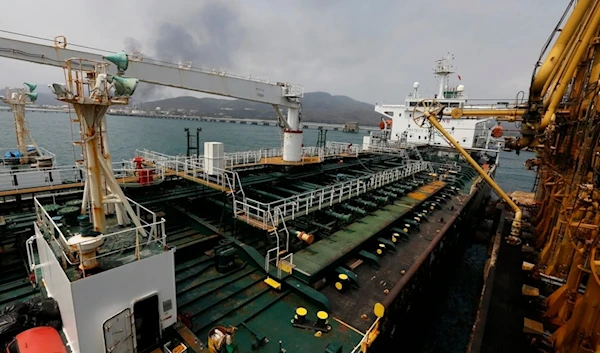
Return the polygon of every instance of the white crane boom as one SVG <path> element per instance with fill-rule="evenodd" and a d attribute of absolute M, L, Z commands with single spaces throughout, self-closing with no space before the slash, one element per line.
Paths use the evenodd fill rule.
<path fill-rule="evenodd" d="M 143 82 L 194 91 L 287 107 L 298 108 L 300 104 L 297 99 L 303 96 L 303 86 L 279 82 L 268 82 L 255 79 L 231 75 L 216 71 L 204 70 L 191 67 L 191 65 L 158 63 L 141 60 L 137 61 L 131 57 L 126 76 L 134 77 Z M 65 68 L 65 60 L 72 58 L 81 58 L 96 61 L 103 61 L 103 56 L 99 54 L 70 49 L 66 49 L 66 45 L 57 45 L 51 46 L 2 37 L 0 37 L 0 57 L 9 58 L 29 62 Z M 116 69 L 115 65 L 111 64 L 111 69 Z"/>

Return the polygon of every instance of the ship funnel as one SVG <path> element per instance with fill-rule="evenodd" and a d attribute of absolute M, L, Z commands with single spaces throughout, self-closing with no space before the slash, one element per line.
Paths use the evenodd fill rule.
<path fill-rule="evenodd" d="M 120 97 L 133 95 L 138 84 L 139 80 L 135 78 L 127 78 L 115 76 L 111 79 L 115 89 L 115 96 Z"/>
<path fill-rule="evenodd" d="M 29 91 L 32 92 L 37 88 L 37 84 L 33 83 L 24 82 L 24 85 L 28 87 Z"/>
<path fill-rule="evenodd" d="M 121 52 L 105 56 L 102 58 L 116 65 L 119 72 L 120 73 L 122 73 L 127 70 L 129 61 L 128 54 L 123 51 L 121 51 Z"/>
<path fill-rule="evenodd" d="M 38 93 L 36 92 L 27 92 L 26 94 L 32 102 L 35 102 L 38 98 Z"/>

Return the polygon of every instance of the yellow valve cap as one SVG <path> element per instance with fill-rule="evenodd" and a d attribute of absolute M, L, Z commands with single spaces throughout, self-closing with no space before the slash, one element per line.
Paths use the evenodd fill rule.
<path fill-rule="evenodd" d="M 409 231 L 408 228 L 403 228 L 403 231 L 406 233 Z"/>
<path fill-rule="evenodd" d="M 340 282 L 335 282 L 335 288 L 340 291 L 343 289 L 342 283 Z"/>
<path fill-rule="evenodd" d="M 392 242 L 395 242 L 393 243 L 397 242 L 397 238 L 393 236 L 392 238 Z"/>
<path fill-rule="evenodd" d="M 317 314 L 317 316 L 319 319 L 326 320 L 328 317 L 328 313 L 324 311 L 319 311 Z"/>
<path fill-rule="evenodd" d="M 344 273 L 338 275 L 338 277 L 339 279 L 345 281 L 343 280 L 348 280 L 348 275 L 346 274 L 342 274 Z"/>
<path fill-rule="evenodd" d="M 385 311 L 385 307 L 380 303 L 376 303 L 374 306 L 374 313 L 376 317 L 380 318 L 384 316 Z"/>
<path fill-rule="evenodd" d="M 383 251 L 381 249 L 377 249 L 377 254 L 382 255 Z"/>
<path fill-rule="evenodd" d="M 303 307 L 298 307 L 296 310 L 296 314 L 299 316 L 306 316 L 307 314 L 307 309 L 306 309 Z"/>

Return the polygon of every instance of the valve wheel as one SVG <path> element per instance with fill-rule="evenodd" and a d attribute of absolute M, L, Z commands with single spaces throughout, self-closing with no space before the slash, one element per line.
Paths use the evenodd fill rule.
<path fill-rule="evenodd" d="M 436 115 L 439 110 L 441 109 L 442 105 L 435 99 L 423 99 L 417 103 L 413 110 L 413 121 L 421 128 L 425 126 L 428 122 L 428 118 L 431 114 Z"/>

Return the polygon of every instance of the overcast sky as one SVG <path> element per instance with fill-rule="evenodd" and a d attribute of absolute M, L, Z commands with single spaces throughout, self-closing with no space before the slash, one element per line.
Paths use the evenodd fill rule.
<path fill-rule="evenodd" d="M 513 98 L 519 90 L 528 90 L 532 70 L 541 48 L 564 10 L 568 1 L 528 0 L 444 0 L 396 1 L 312 0 L 291 1 L 271 0 L 126 0 L 32 1 L 28 3 L 0 0 L 5 15 L 0 17 L 0 29 L 48 38 L 64 34 L 69 42 L 114 51 L 135 49 L 147 55 L 175 62 L 191 60 L 194 66 L 210 68 L 225 68 L 230 72 L 301 84 L 307 92 L 321 91 L 348 96 L 369 103 L 382 102 L 401 103 L 415 81 L 419 81 L 423 92 L 434 92 L 433 62 L 449 51 L 455 55 L 454 64 L 470 98 Z M 0 85 L 20 85 L 25 80 L 44 84 L 64 81 L 62 70 L 0 58 Z M 139 94 L 159 95 L 187 94 L 179 91 L 151 90 L 143 88 Z"/>

